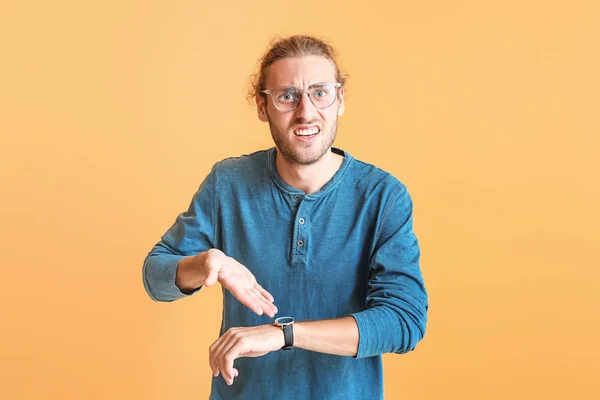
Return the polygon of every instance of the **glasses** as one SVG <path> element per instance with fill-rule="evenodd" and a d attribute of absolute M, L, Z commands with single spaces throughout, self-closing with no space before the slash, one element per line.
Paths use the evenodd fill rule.
<path fill-rule="evenodd" d="M 335 84 L 325 83 L 319 83 L 312 85 L 307 90 L 300 90 L 294 87 L 286 87 L 270 90 L 263 90 L 260 92 L 271 95 L 273 103 L 277 109 L 284 112 L 295 110 L 300 102 L 303 94 L 307 93 L 311 102 L 316 108 L 323 109 L 332 105 L 337 98 L 338 90 L 341 86 L 341 83 L 337 82 Z"/>

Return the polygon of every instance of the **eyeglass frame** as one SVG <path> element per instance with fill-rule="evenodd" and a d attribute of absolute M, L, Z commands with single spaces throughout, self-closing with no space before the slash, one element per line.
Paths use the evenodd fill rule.
<path fill-rule="evenodd" d="M 305 90 L 301 90 L 293 86 L 283 86 L 278 88 L 261 90 L 260 93 L 269 94 L 276 109 L 282 112 L 287 112 L 296 110 L 302 99 L 304 93 L 307 93 L 310 101 L 317 109 L 325 109 L 329 107 L 335 103 L 335 100 L 329 105 L 321 108 L 314 104 L 313 100 L 308 92 L 315 86 L 319 85 L 328 84 L 333 86 L 336 91 L 336 99 L 339 94 L 339 89 L 343 86 L 339 81 L 334 84 L 327 82 L 320 82 L 309 86 L 309 88 Z M 300 99 L 294 108 L 284 111 L 279 108 L 276 103 L 274 98 L 273 91 L 287 88 L 293 88 L 300 93 Z"/>

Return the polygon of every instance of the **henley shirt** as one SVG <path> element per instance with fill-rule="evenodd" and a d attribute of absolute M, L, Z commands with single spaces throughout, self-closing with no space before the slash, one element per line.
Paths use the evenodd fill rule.
<path fill-rule="evenodd" d="M 359 333 L 358 353 L 355 357 L 330 355 L 297 348 L 275 351 L 257 358 L 243 357 L 233 361 L 240 374 L 229 387 L 221 376 L 212 378 L 211 399 L 297 399 L 305 400 L 341 399 L 346 400 L 383 399 L 383 371 L 381 355 L 385 353 L 405 353 L 413 350 L 426 332 L 428 297 L 420 267 L 420 249 L 413 227 L 413 202 L 405 185 L 391 174 L 370 164 L 357 160 L 349 153 L 334 147 L 332 151 L 344 157 L 340 167 L 326 185 L 315 193 L 307 194 L 285 183 L 276 169 L 277 153 L 275 147 L 247 155 L 225 159 L 215 164 L 194 195 L 187 211 L 178 215 L 175 221 L 145 258 L 142 270 L 144 288 L 154 301 L 168 302 L 191 296 L 202 288 L 184 295 L 175 284 L 177 266 L 181 259 L 215 247 L 247 267 L 265 289 L 273 295 L 279 316 L 291 316 L 297 321 L 334 319 L 350 316 L 355 318 Z M 223 314 L 219 337 L 230 328 L 270 324 L 275 320 L 266 315 L 258 316 L 223 289 Z"/>

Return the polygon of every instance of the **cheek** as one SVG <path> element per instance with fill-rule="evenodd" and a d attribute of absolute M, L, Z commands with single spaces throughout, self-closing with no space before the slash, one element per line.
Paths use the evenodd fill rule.
<path fill-rule="evenodd" d="M 276 124 L 281 128 L 279 129 L 288 129 L 290 126 L 292 122 L 293 117 L 293 113 L 279 113 L 275 119 Z"/>
<path fill-rule="evenodd" d="M 283 131 L 287 131 L 290 126 L 291 122 L 290 118 L 286 115 L 281 115 L 279 112 L 279 115 L 274 115 L 270 114 L 271 118 L 270 117 L 271 122 L 278 130 Z"/>
<path fill-rule="evenodd" d="M 322 118 L 326 125 L 329 126 L 333 125 L 337 117 L 337 108 L 333 108 L 333 105 L 332 107 L 328 108 L 326 113 L 323 113 Z"/>

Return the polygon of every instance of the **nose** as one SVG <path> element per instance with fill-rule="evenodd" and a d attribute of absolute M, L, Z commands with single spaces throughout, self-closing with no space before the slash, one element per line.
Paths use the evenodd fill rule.
<path fill-rule="evenodd" d="M 307 92 L 301 94 L 300 100 L 297 107 L 295 111 L 297 116 L 302 117 L 306 119 L 311 119 L 306 117 L 311 115 L 315 113 L 316 108 L 309 97 L 309 93 Z"/>

